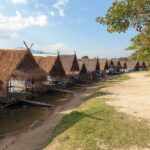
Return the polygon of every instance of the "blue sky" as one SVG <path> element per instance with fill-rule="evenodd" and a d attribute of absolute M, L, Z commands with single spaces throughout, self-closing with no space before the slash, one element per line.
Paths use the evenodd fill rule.
<path fill-rule="evenodd" d="M 107 33 L 106 27 L 103 26 L 95 22 L 96 16 L 103 16 L 111 5 L 114 0 L 4 0 L 0 0 L 0 48 L 11 48 L 22 47 L 25 45 L 21 42 L 25 40 L 29 44 L 34 43 L 34 49 L 38 50 L 42 50 L 48 52 L 55 52 L 60 51 L 62 55 L 67 53 L 70 54 L 76 52 L 79 57 L 86 55 L 91 57 L 110 58 L 115 57 L 126 56 L 130 54 L 129 52 L 125 51 L 125 49 L 130 43 L 130 39 L 137 34 L 134 30 L 129 30 L 128 32 L 119 34 L 120 33 L 112 33 L 114 34 Z"/>

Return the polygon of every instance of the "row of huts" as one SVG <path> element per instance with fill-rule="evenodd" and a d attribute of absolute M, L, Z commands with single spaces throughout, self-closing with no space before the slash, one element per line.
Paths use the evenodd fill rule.
<path fill-rule="evenodd" d="M 23 50 L 0 50 L 0 98 L 9 97 L 9 93 L 15 89 L 23 91 L 33 91 L 39 85 L 52 85 L 50 86 L 62 85 L 70 82 L 83 81 L 92 81 L 93 79 L 100 78 L 104 77 L 105 75 L 114 74 L 125 72 L 133 70 L 145 70 L 147 67 L 146 63 L 142 61 L 139 62 L 135 61 L 121 61 L 117 60 L 97 59 L 99 58 L 91 59 L 77 59 L 76 54 L 72 55 L 62 55 L 58 54 L 57 56 L 35 56 L 28 50 Z"/>

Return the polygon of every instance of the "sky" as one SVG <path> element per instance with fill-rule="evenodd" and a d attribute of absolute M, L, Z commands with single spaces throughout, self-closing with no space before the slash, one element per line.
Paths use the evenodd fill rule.
<path fill-rule="evenodd" d="M 33 49 L 37 50 L 41 50 L 50 53 L 55 53 L 60 50 L 60 54 L 71 54 L 76 52 L 79 57 L 86 55 L 90 57 L 109 58 L 114 58 L 128 56 L 132 53 L 125 50 L 130 44 L 130 39 L 137 34 L 135 30 L 130 30 L 125 33 L 108 33 L 106 27 L 96 23 L 96 17 L 100 16 L 104 16 L 107 10 L 112 4 L 113 0 L 0 0 L 0 48 L 11 48 L 24 47 L 23 41 L 26 41 L 28 45 L 34 43 Z"/>

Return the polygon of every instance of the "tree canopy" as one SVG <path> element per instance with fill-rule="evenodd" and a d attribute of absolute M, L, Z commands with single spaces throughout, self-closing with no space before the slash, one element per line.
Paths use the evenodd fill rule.
<path fill-rule="evenodd" d="M 99 23 L 103 25 L 106 25 L 107 27 L 108 32 L 112 33 L 113 32 L 126 32 L 129 28 L 133 28 L 137 30 L 138 35 L 131 39 L 131 45 L 126 49 L 129 50 L 136 50 L 130 58 L 132 59 L 141 60 L 146 60 L 150 62 L 150 0 L 115 0 L 110 8 L 109 8 L 104 17 L 99 17 L 95 20 Z"/>
<path fill-rule="evenodd" d="M 95 20 L 101 24 L 106 25 L 107 25 L 107 28 L 108 32 L 112 33 L 113 32 L 124 32 L 130 28 L 135 28 L 138 30 L 136 31 L 141 31 L 142 27 L 148 26 L 150 22 L 150 0 L 116 0 L 108 10 L 105 16 L 103 17 L 99 17 Z"/>

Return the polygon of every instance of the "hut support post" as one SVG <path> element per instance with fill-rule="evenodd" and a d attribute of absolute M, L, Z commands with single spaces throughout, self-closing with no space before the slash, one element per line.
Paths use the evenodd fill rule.
<path fill-rule="evenodd" d="M 32 79 L 32 91 L 33 93 L 34 85 L 34 81 Z"/>
<path fill-rule="evenodd" d="M 6 89 L 7 99 L 6 103 L 8 104 L 9 102 L 9 80 L 6 85 Z"/>
<path fill-rule="evenodd" d="M 27 93 L 27 81 L 25 81 L 25 85 L 26 91 Z"/>

